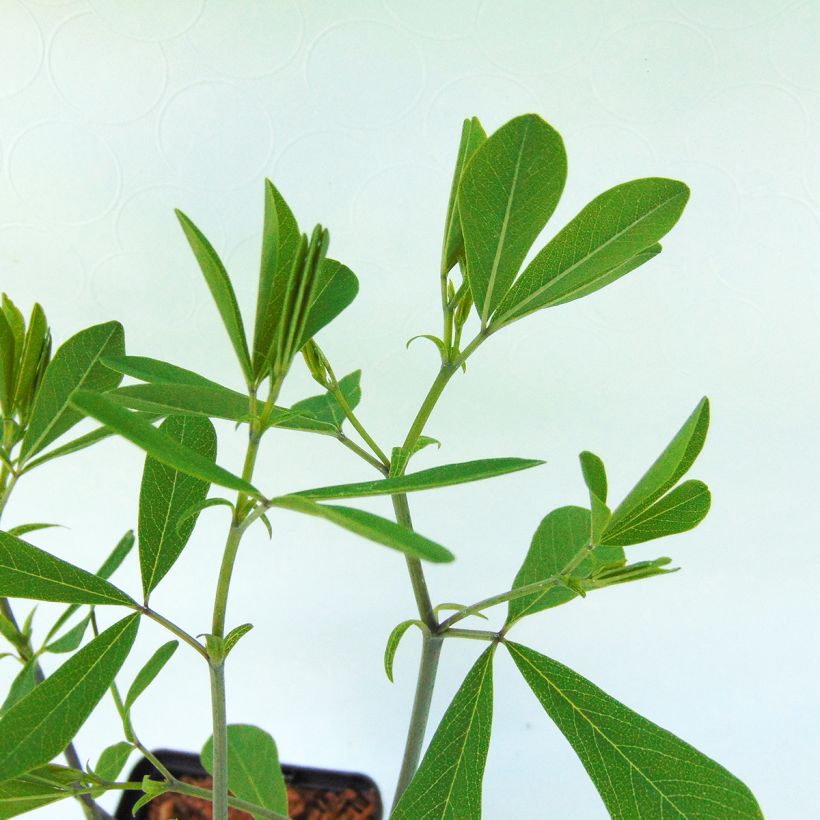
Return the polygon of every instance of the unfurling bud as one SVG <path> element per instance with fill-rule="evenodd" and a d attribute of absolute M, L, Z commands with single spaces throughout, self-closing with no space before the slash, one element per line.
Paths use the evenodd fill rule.
<path fill-rule="evenodd" d="M 320 348 L 314 340 L 310 340 L 303 347 L 301 351 L 305 362 L 309 371 L 316 382 L 326 389 L 330 389 L 333 384 L 334 380 L 326 359 Z"/>

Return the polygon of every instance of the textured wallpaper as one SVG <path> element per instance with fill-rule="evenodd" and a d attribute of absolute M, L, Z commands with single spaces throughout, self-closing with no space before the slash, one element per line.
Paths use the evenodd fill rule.
<path fill-rule="evenodd" d="M 771 819 L 816 817 L 817 658 L 814 580 L 820 567 L 813 523 L 817 514 L 820 195 L 820 3 L 778 0 L 671 0 L 447 2 L 244 0 L 0 0 L 0 285 L 24 311 L 41 301 L 59 342 L 94 321 L 120 319 L 130 352 L 171 360 L 235 387 L 242 384 L 231 350 L 172 211 L 179 206 L 201 226 L 225 260 L 249 317 L 258 266 L 264 176 L 273 178 L 305 227 L 319 220 L 331 230 L 331 253 L 358 273 L 362 289 L 354 305 L 320 339 L 338 374 L 363 368 L 362 415 L 386 447 L 399 443 L 437 367 L 434 348 L 407 338 L 438 329 L 438 253 L 461 120 L 477 114 L 490 131 L 513 115 L 535 110 L 563 134 L 570 162 L 566 192 L 543 238 L 550 236 L 596 194 L 631 177 L 679 177 L 693 188 L 690 204 L 659 258 L 599 294 L 538 314 L 498 335 L 455 381 L 427 428 L 444 446 L 419 456 L 419 467 L 492 455 L 546 458 L 540 470 L 414 498 L 416 525 L 457 553 L 457 564 L 429 572 L 437 600 L 471 601 L 499 591 L 512 580 L 539 519 L 555 506 L 586 502 L 576 454 L 590 448 L 607 460 L 614 498 L 628 489 L 705 393 L 714 402 L 710 440 L 693 473 L 713 487 L 713 512 L 696 532 L 635 549 L 636 558 L 672 555 L 681 573 L 604 592 L 530 619 L 516 637 L 567 663 L 637 710 L 717 759 L 751 786 Z M 418 638 L 408 634 L 397 655 L 395 685 L 387 682 L 380 664 L 391 626 L 414 613 L 402 559 L 320 523 L 274 515 L 274 539 L 255 532 L 243 548 L 228 622 L 257 625 L 234 653 L 229 674 L 229 720 L 257 723 L 275 735 L 284 761 L 366 771 L 391 795 L 413 690 Z M 505 657 L 497 670 L 495 719 L 484 793 L 486 817 L 603 818 L 606 812 L 580 764 Z M 33 475 L 9 504 L 5 526 L 44 519 L 66 525 L 31 539 L 82 566 L 93 567 L 135 520 L 142 455 L 126 443 L 111 441 Z M 136 730 L 151 747 L 198 749 L 209 734 L 207 676 L 198 659 L 181 650 L 163 677 L 163 697 L 135 709 Z M 198 633 L 205 629 L 225 518 L 218 508 L 206 512 L 176 571 L 158 589 L 154 605 Z M 336 443 L 284 433 L 265 446 L 258 476 L 269 493 L 368 476 Z M 447 643 L 432 713 L 438 719 L 477 652 L 471 641 Z M 82 730 L 77 746 L 89 760 L 117 738 L 113 707 L 106 703 Z M 123 676 L 126 681 L 164 636 L 146 624 Z M 221 462 L 237 470 L 241 444 L 228 425 L 219 429 Z M 287 389 L 288 402 L 314 392 L 301 370 Z M 126 590 L 140 587 L 135 563 L 117 575 Z M 80 816 L 63 803 L 37 817 Z M 376 498 L 362 505 L 388 515 L 389 504 Z M 11 665 L 0 661 L 0 683 L 11 679 Z"/>

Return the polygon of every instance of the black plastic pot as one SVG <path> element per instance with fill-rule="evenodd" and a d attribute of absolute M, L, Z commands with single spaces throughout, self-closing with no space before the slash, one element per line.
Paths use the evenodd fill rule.
<path fill-rule="evenodd" d="M 287 786 L 305 796 L 326 793 L 341 795 L 350 789 L 363 796 L 367 795 L 368 803 L 375 806 L 375 812 L 368 816 L 376 820 L 381 820 L 383 813 L 379 791 L 374 781 L 363 774 L 282 764 L 282 770 Z M 153 753 L 170 771 L 175 777 L 199 779 L 208 777 L 196 754 L 169 750 L 159 750 Z M 127 790 L 122 796 L 115 815 L 118 820 L 131 820 L 133 807 L 142 793 Z M 133 768 L 128 779 L 132 781 L 140 781 L 147 775 L 161 779 L 155 767 L 144 757 Z M 147 820 L 150 803 L 135 814 L 136 820 Z M 298 820 L 302 815 L 295 815 L 293 820 Z"/>

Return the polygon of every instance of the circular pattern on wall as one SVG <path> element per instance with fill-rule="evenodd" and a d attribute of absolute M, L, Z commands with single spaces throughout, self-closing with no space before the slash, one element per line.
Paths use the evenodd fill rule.
<path fill-rule="evenodd" d="M 121 173 L 118 161 L 105 142 L 91 130 L 70 123 L 44 122 L 31 128 L 19 136 L 9 152 L 8 173 L 12 186 L 32 216 L 40 220 L 77 224 L 103 217 L 113 206 L 120 190 Z"/>
<path fill-rule="evenodd" d="M 304 23 L 300 8 L 294 0 L 245 0 L 240 4 L 224 2 L 207 4 L 202 14 L 187 34 L 203 62 L 219 72 L 229 77 L 250 78 L 271 74 L 291 61 L 300 48 L 304 32 Z"/>
<path fill-rule="evenodd" d="M 120 123 L 139 118 L 155 106 L 163 93 L 167 80 L 167 66 L 163 52 L 158 45 L 125 37 L 112 31 L 101 23 L 94 14 L 88 13 L 71 18 L 59 27 L 54 35 L 49 52 L 49 70 L 52 81 L 64 99 L 91 119 L 108 123 Z"/>
<path fill-rule="evenodd" d="M 247 92 L 230 84 L 221 82 L 202 82 L 184 88 L 168 101 L 161 113 L 159 123 L 160 148 L 173 173 L 198 187 L 208 190 L 227 190 L 236 188 L 262 175 L 272 147 L 273 138 L 269 117 L 255 98 Z"/>
<path fill-rule="evenodd" d="M 18 0 L 0 0 L 0 71 L 0 98 L 12 95 L 26 88 L 37 74 L 43 58 L 43 44 L 40 29 L 29 11 Z"/>
<path fill-rule="evenodd" d="M 820 63 L 817 58 L 818 43 L 820 43 L 820 5 L 816 2 L 810 2 L 796 9 L 772 28 L 769 44 L 770 57 L 775 68 L 785 79 L 799 87 L 820 89 Z"/>
<path fill-rule="evenodd" d="M 464 38 L 472 32 L 477 18 L 478 4 L 473 0 L 449 0 L 445 3 L 438 0 L 416 0 L 412 3 L 408 3 L 403 0 L 384 0 L 385 7 L 402 25 L 412 32 L 434 39 L 446 40 Z"/>
<path fill-rule="evenodd" d="M 141 40 L 159 41 L 176 37 L 188 30 L 196 21 L 202 11 L 204 0 L 140 0 L 136 3 L 131 0 L 90 0 L 92 7 L 110 28 L 126 36 Z"/>
<path fill-rule="evenodd" d="M 306 76 L 317 110 L 339 123 L 351 127 L 370 128 L 388 124 L 408 113 L 418 102 L 424 86 L 424 66 L 421 54 L 412 37 L 401 29 L 379 22 L 364 20 L 345 22 L 327 29 L 314 41 L 306 58 Z"/>

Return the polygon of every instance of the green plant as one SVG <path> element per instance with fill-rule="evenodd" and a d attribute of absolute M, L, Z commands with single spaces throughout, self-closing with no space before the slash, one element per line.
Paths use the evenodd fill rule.
<path fill-rule="evenodd" d="M 0 720 L 0 817 L 10 817 L 61 798 L 78 797 L 90 815 L 105 816 L 94 800 L 108 790 L 142 790 L 142 804 L 167 791 L 212 796 L 177 780 L 142 745 L 131 722 L 130 708 L 172 657 L 180 640 L 201 656 L 211 675 L 212 732 L 201 757 L 214 777 L 214 817 L 226 819 L 228 803 L 248 809 L 258 818 L 282 818 L 287 809 L 275 745 L 269 734 L 253 727 L 227 725 L 224 667 L 232 649 L 252 625 L 226 628 L 226 606 L 241 539 L 257 521 L 272 532 L 266 513 L 275 508 L 316 516 L 404 554 L 419 613 L 391 631 L 384 658 L 388 678 L 401 636 L 415 626 L 423 635 L 418 680 L 392 818 L 480 818 L 482 781 L 493 715 L 493 655 L 504 646 L 547 713 L 576 751 L 613 817 L 761 817 L 760 809 L 747 787 L 711 759 L 631 710 L 570 669 L 508 637 L 517 621 L 600 589 L 671 573 L 667 557 L 628 563 L 625 550 L 635 544 L 687 531 L 704 519 L 711 501 L 705 483 L 682 479 L 703 447 L 709 420 L 709 401 L 702 399 L 669 444 L 620 504 L 609 503 L 604 462 L 591 452 L 579 455 L 590 503 L 553 510 L 541 521 L 511 588 L 470 605 L 432 604 L 422 564 L 452 561 L 449 550 L 413 530 L 407 494 L 533 468 L 542 462 L 518 458 L 486 459 L 408 472 L 414 454 L 435 441 L 424 434 L 427 420 L 449 381 L 492 335 L 529 314 L 589 295 L 653 258 L 683 210 L 690 193 L 684 183 L 655 177 L 627 182 L 601 194 L 563 228 L 521 269 L 526 256 L 558 203 L 566 179 L 566 158 L 559 134 L 536 115 L 514 118 L 488 138 L 477 118 L 464 122 L 447 214 L 440 272 L 442 332 L 425 336 L 437 347 L 441 366 L 402 443 L 389 450 L 378 445 L 355 413 L 361 398 L 359 371 L 338 379 L 314 336 L 350 304 L 359 286 L 350 269 L 327 256 L 329 233 L 318 225 L 308 239 L 274 184 L 266 182 L 263 244 L 253 338 L 248 341 L 229 277 L 212 246 L 187 216 L 177 213 L 238 359 L 246 390 L 241 393 L 173 364 L 125 353 L 122 327 L 113 321 L 77 333 L 50 358 L 50 336 L 43 312 L 36 304 L 28 323 L 6 297 L 0 313 L 0 398 L 3 422 L 1 507 L 18 481 L 31 471 L 116 433 L 147 452 L 140 494 L 138 548 L 143 594 L 139 601 L 108 581 L 136 542 L 129 531 L 95 574 L 70 565 L 21 538 L 46 524 L 29 524 L 0 533 L 0 628 L 21 668 L 3 705 Z M 150 608 L 150 597 L 189 541 L 201 510 L 223 504 L 230 514 L 209 632 L 202 641 Z M 282 428 L 334 438 L 382 474 L 377 479 L 268 497 L 254 468 L 262 436 Z M 452 700 L 422 759 L 422 750 L 439 655 L 446 639 L 474 639 L 487 645 Z M 109 690 L 122 718 L 123 739 L 103 751 L 94 767 L 84 768 L 71 744 L 76 731 Z M 149 659 L 124 696 L 114 681 L 144 617 L 160 623 L 176 636 Z M 241 476 L 218 466 L 213 418 L 247 429 L 247 451 Z M 8 598 L 58 602 L 69 605 L 43 639 L 35 642 L 30 615 L 20 627 Z M 280 390 L 299 353 L 323 392 L 287 408 L 277 405 Z M 117 779 L 134 748 L 153 760 L 164 779 L 132 783 Z M 391 496 L 396 522 L 336 501 L 377 495 Z M 461 623 L 505 603 L 507 616 L 498 629 L 465 628 Z M 96 613 L 100 606 L 125 608 L 131 613 L 100 632 Z M 51 447 L 85 416 L 102 425 L 79 438 Z M 55 672 L 44 678 L 39 659 L 60 651 L 71 655 Z M 235 491 L 235 498 L 209 497 L 211 486 Z M 68 767 L 52 762 L 65 751 Z M 138 382 L 121 387 L 124 375 Z"/>

